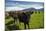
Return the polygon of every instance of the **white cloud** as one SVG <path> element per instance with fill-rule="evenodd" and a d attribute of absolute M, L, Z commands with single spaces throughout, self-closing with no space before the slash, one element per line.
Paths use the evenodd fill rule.
<path fill-rule="evenodd" d="M 16 7 L 6 7 L 6 11 L 16 11 L 25 9 L 26 8 Z"/>
<path fill-rule="evenodd" d="M 6 11 L 16 11 L 26 9 L 26 8 L 18 7 L 17 6 L 15 7 L 6 7 Z M 33 8 L 38 9 L 43 8 L 43 6 L 32 6 Z M 26 7 L 28 8 L 32 8 L 30 7 Z"/>
<path fill-rule="evenodd" d="M 44 7 L 35 7 L 33 8 L 38 9 L 42 8 Z"/>
<path fill-rule="evenodd" d="M 26 8 L 31 8 L 32 7 L 38 9 L 43 8 L 43 6 L 41 5 L 34 4 L 32 5 L 17 5 L 14 7 L 6 7 L 6 11 L 12 11 L 13 9 L 13 11 L 17 10 L 18 12 L 18 10 L 22 10 Z"/>
<path fill-rule="evenodd" d="M 23 1 L 34 2 L 44 2 L 44 0 L 11 0 L 14 1 Z"/>

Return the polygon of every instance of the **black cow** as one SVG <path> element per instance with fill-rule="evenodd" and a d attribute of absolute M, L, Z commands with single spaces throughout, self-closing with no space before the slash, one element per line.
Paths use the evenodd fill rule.
<path fill-rule="evenodd" d="M 24 23 L 24 27 L 26 30 L 26 23 L 28 26 L 28 30 L 29 28 L 29 23 L 30 15 L 34 13 L 33 12 L 29 13 L 31 12 L 23 13 L 25 12 L 22 13 L 18 15 L 19 21 Z"/>

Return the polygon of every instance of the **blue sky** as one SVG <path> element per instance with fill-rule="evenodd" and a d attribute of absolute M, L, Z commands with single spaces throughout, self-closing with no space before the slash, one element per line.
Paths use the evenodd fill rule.
<path fill-rule="evenodd" d="M 26 8 L 33 8 L 31 7 L 38 9 L 43 8 L 43 4 L 44 0 L 40 1 L 42 0 L 6 0 L 5 4 L 6 2 L 5 6 L 6 4 L 6 11 L 15 10 L 22 10 Z"/>

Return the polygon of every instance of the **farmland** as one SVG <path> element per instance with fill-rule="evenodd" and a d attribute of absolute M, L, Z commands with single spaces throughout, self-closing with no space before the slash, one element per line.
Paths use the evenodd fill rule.
<path fill-rule="evenodd" d="M 42 11 L 40 11 L 40 14 L 38 10 L 36 14 L 34 10 L 34 12 L 30 17 L 29 25 L 30 29 L 39 29 L 44 28 L 44 12 Z M 19 23 L 19 21 L 16 22 L 15 20 L 15 25 L 20 27 L 18 28 L 22 30 L 24 29 L 24 24 L 23 23 Z M 13 18 L 9 16 L 6 20 L 5 18 L 5 24 L 6 24 L 11 21 L 13 21 Z M 10 24 L 7 26 L 12 26 L 14 24 Z M 26 27 L 28 28 L 27 25 Z"/>

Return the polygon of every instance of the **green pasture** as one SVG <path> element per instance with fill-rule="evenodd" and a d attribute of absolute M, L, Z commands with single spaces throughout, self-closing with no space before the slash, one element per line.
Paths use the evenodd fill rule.
<path fill-rule="evenodd" d="M 30 29 L 37 29 L 41 28 L 39 29 L 44 28 L 44 12 L 42 11 L 41 10 L 39 14 L 39 12 L 35 13 L 35 11 L 30 17 L 29 25 Z M 24 24 L 23 23 L 19 23 L 19 21 L 18 21 L 14 23 L 18 26 L 19 26 L 20 29 L 24 29 Z M 5 24 L 11 21 L 13 21 L 13 18 L 11 17 L 7 18 L 9 19 L 5 19 Z M 14 24 L 9 24 L 12 25 Z M 28 28 L 27 25 L 26 27 Z"/>

